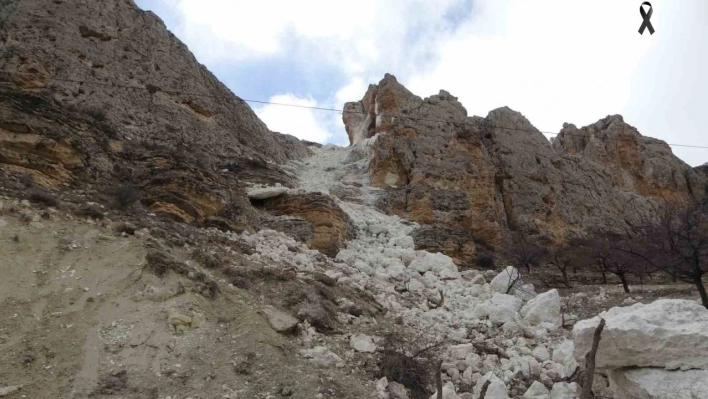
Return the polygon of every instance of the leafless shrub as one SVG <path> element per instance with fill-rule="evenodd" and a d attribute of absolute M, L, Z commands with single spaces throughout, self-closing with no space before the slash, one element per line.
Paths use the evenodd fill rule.
<path fill-rule="evenodd" d="M 492 254 L 487 252 L 481 252 L 477 254 L 476 261 L 477 265 L 484 270 L 491 270 L 495 269 L 495 262 L 494 258 Z"/>
<path fill-rule="evenodd" d="M 60 201 L 52 194 L 45 191 L 39 190 L 32 190 L 28 195 L 28 200 L 36 203 L 40 203 L 50 207 L 57 207 L 60 205 Z"/>
<path fill-rule="evenodd" d="M 512 246 L 504 251 L 504 254 L 515 262 L 516 262 L 519 268 L 525 268 L 530 275 L 531 272 L 531 267 L 538 265 L 540 261 L 546 253 L 546 249 L 535 245 L 529 242 L 524 235 L 518 234 L 513 239 Z"/>
<path fill-rule="evenodd" d="M 199 248 L 192 250 L 191 255 L 192 259 L 198 262 L 208 269 L 217 269 L 222 268 L 227 265 L 228 261 L 222 257 L 215 253 L 206 251 L 206 250 Z"/>
<path fill-rule="evenodd" d="M 180 265 L 168 254 L 164 252 L 160 251 L 150 251 L 146 256 L 146 267 L 152 272 L 159 277 L 164 276 L 170 269 L 177 270 L 181 269 Z"/>
<path fill-rule="evenodd" d="M 587 262 L 587 258 L 576 240 L 573 240 L 562 246 L 549 249 L 545 256 L 545 261 L 561 273 L 563 284 L 567 287 L 571 287 L 570 279 L 568 273 L 568 269 L 572 266 L 576 267 L 584 262 Z"/>
<path fill-rule="evenodd" d="M 513 289 L 519 285 L 523 284 L 522 275 L 520 270 L 516 269 L 516 275 L 514 275 L 512 271 L 509 268 L 505 269 L 505 273 L 507 273 L 509 280 L 507 288 L 505 293 L 510 294 Z"/>
<path fill-rule="evenodd" d="M 119 208 L 126 208 L 131 205 L 139 199 L 138 193 L 134 186 L 126 184 L 119 187 L 116 192 L 116 201 Z"/>
<path fill-rule="evenodd" d="M 630 249 L 628 252 L 643 259 L 657 270 L 662 270 L 671 275 L 695 285 L 704 306 L 708 309 L 708 296 L 703 280 L 703 276 L 708 273 L 708 201 L 694 201 L 683 207 L 677 207 L 667 204 L 659 222 L 643 229 L 641 236 L 641 249 Z"/>
<path fill-rule="evenodd" d="M 98 220 L 103 219 L 104 213 L 100 206 L 93 204 L 79 208 L 75 213 L 77 216 L 86 217 Z"/>
<path fill-rule="evenodd" d="M 437 355 L 446 343 L 445 341 L 433 342 L 421 336 L 408 340 L 400 334 L 392 333 L 385 336 L 384 350 L 379 365 L 379 378 L 384 377 L 391 381 L 397 382 L 405 386 L 408 390 L 412 399 L 428 399 L 432 393 L 432 388 L 439 372 Z"/>
<path fill-rule="evenodd" d="M 244 289 L 248 289 L 250 286 L 250 281 L 248 278 L 248 274 L 236 267 L 226 267 L 222 269 L 222 272 L 231 284 L 236 287 Z"/>
<path fill-rule="evenodd" d="M 629 238 L 616 235 L 607 235 L 588 241 L 584 242 L 577 248 L 583 248 L 589 259 L 595 262 L 600 270 L 604 273 L 610 273 L 617 276 L 622 284 L 625 293 L 630 293 L 629 283 L 627 277 L 630 272 L 636 274 L 643 274 L 645 270 L 645 262 L 631 253 L 637 249 L 637 241 Z"/>
<path fill-rule="evenodd" d="M 204 273 L 186 264 L 175 259 L 173 256 L 166 252 L 158 250 L 151 250 L 146 256 L 146 268 L 159 277 L 164 277 L 170 270 L 187 277 L 197 284 L 194 290 L 209 298 L 216 299 L 220 291 L 218 283 L 210 278 Z"/>

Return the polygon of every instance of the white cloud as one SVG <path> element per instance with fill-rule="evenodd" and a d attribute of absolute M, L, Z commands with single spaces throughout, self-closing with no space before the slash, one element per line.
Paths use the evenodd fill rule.
<path fill-rule="evenodd" d="M 459 0 L 443 0 L 432 2 L 426 0 L 398 1 L 365 0 L 342 2 L 327 0 L 304 0 L 299 2 L 276 0 L 265 0 L 256 2 L 243 0 L 156 0 L 164 3 L 181 16 L 182 22 L 177 28 L 178 34 L 204 63 L 240 61 L 278 55 L 288 50 L 287 43 L 295 39 L 304 40 L 315 48 L 318 56 L 351 73 L 365 73 L 378 66 L 406 65 L 405 57 L 412 49 L 406 47 L 408 35 L 415 30 L 437 30 L 446 28 L 441 17 Z"/>
<path fill-rule="evenodd" d="M 328 0 L 278 1 L 212 0 L 143 0 L 167 3 L 181 17 L 176 32 L 203 63 L 228 70 L 228 65 L 282 57 L 312 61 L 312 70 L 331 71 L 338 81 L 322 81 L 322 87 L 338 87 L 325 97 L 298 99 L 340 109 L 344 102 L 361 99 L 369 83 L 376 83 L 387 72 L 392 73 L 415 94 L 425 97 L 444 89 L 459 97 L 469 113 L 484 116 L 492 109 L 506 105 L 524 114 L 535 126 L 544 131 L 558 132 L 564 121 L 584 126 L 610 114 L 622 114 L 643 133 L 673 143 L 708 145 L 708 135 L 699 129 L 708 125 L 707 101 L 708 77 L 704 72 L 708 57 L 708 3 L 703 0 L 652 0 L 654 12 L 651 19 L 657 33 L 640 35 L 639 2 L 608 0 L 585 2 L 561 0 L 474 0 L 470 9 L 460 6 L 470 0 L 438 0 L 332 2 Z M 339 115 L 320 116 L 303 109 L 279 110 L 268 107 L 262 113 L 275 130 L 307 135 L 341 143 L 343 132 Z M 687 150 L 675 147 L 673 151 L 693 166 L 708 160 L 708 150 Z M 268 93 L 295 91 L 302 95 L 300 88 L 269 88 Z M 451 12 L 458 23 L 450 23 Z"/>
<path fill-rule="evenodd" d="M 334 96 L 335 106 L 336 109 L 343 109 L 344 104 L 347 102 L 356 101 L 363 97 L 370 83 L 365 81 L 359 76 L 353 78 L 344 86 L 339 89 Z"/>
<path fill-rule="evenodd" d="M 462 30 L 442 42 L 438 64 L 428 72 L 411 75 L 408 88 L 417 93 L 432 94 L 443 88 L 458 96 L 470 113 L 484 116 L 489 110 L 503 106 L 508 106 L 523 113 L 534 124 L 542 130 L 559 131 L 564 121 L 586 124 L 624 108 L 630 96 L 630 77 L 648 47 L 648 41 L 637 41 L 635 10 L 616 6 L 615 1 L 583 3 L 549 0 L 536 2 L 508 1 L 502 9 L 495 0 L 493 9 L 487 1 L 480 3 L 481 8 Z M 492 25 L 497 21 L 505 21 L 505 29 Z"/>
<path fill-rule="evenodd" d="M 286 106 L 271 104 L 267 104 L 255 109 L 255 111 L 259 118 L 264 121 L 270 130 L 282 133 L 294 135 L 300 139 L 305 140 L 322 143 L 327 142 L 332 135 L 328 130 L 322 117 L 315 113 L 324 112 L 305 108 Z M 290 93 L 275 95 L 270 98 L 269 102 L 279 104 L 289 104 L 304 107 L 318 107 L 318 102 L 311 98 L 300 98 Z"/>

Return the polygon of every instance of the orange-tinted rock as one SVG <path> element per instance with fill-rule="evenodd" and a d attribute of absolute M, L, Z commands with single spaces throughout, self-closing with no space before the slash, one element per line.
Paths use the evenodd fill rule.
<path fill-rule="evenodd" d="M 98 2 L 67 0 L 59 2 L 29 0 L 16 3 L 2 21 L 7 34 L 3 36 L 3 60 L 0 71 L 3 93 L 0 97 L 0 185 L 12 184 L 19 189 L 31 182 L 45 186 L 70 185 L 83 199 L 112 203 L 120 186 L 131 186 L 147 210 L 187 223 L 201 223 L 212 217 L 222 218 L 227 226 L 252 229 L 258 227 L 258 217 L 245 195 L 244 182 L 293 185 L 293 179 L 279 167 L 281 163 L 309 155 L 307 147 L 294 137 L 270 131 L 247 104 L 216 79 L 166 27 L 153 13 L 142 11 L 133 1 L 109 0 Z"/>
<path fill-rule="evenodd" d="M 371 184 L 385 190 L 377 205 L 381 209 L 424 225 L 416 235 L 416 247 L 443 252 L 462 263 L 472 262 L 475 253 L 473 241 L 494 245 L 502 244 L 512 231 L 524 232 L 531 239 L 548 244 L 559 244 L 571 238 L 607 232 L 628 234 L 636 227 L 655 219 L 662 202 L 680 203 L 692 197 L 700 198 L 706 195 L 708 175 L 690 167 L 674 156 L 668 146 L 659 140 L 643 137 L 619 116 L 611 116 L 581 130 L 568 124 L 552 145 L 524 116 L 505 107 L 491 111 L 485 118 L 469 117 L 457 99 L 444 91 L 425 99 L 415 96 L 400 85 L 393 76 L 388 75 L 377 85 L 372 85 L 361 102 L 347 104 L 345 109 L 360 110 L 367 118 L 343 117 L 352 144 L 378 134 L 369 168 Z"/>
<path fill-rule="evenodd" d="M 308 221 L 312 226 L 312 236 L 307 242 L 308 246 L 334 258 L 346 239 L 354 238 L 355 230 L 348 216 L 330 197 L 317 193 L 308 193 L 306 194 L 286 194 L 275 198 L 269 199 L 264 202 L 265 209 L 274 214 L 279 215 L 299 216 Z"/>

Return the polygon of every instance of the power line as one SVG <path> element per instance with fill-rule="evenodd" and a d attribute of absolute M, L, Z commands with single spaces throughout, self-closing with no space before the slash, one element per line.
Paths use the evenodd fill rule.
<path fill-rule="evenodd" d="M 269 101 L 246 99 L 242 98 L 235 95 L 231 96 L 222 96 L 210 94 L 185 92 L 186 91 L 171 90 L 163 89 L 158 86 L 147 84 L 143 87 L 137 86 L 120 85 L 120 84 L 51 77 L 46 79 L 48 80 L 100 86 L 145 91 L 151 94 L 158 92 L 176 95 L 187 95 L 210 98 L 231 100 L 235 98 L 244 102 L 315 110 L 332 112 L 354 114 L 368 115 L 368 112 L 348 111 L 331 108 L 310 106 L 297 104 L 278 103 Z M 398 114 L 383 114 L 374 114 L 374 116 L 407 119 L 412 120 L 451 124 L 459 126 L 475 125 L 468 122 L 459 122 L 437 119 L 416 117 Z M 548 135 L 560 135 L 561 133 L 542 131 L 535 129 L 526 129 L 490 124 L 476 125 L 478 127 L 537 133 Z M 708 149 L 708 146 L 704 146 L 670 143 L 666 143 L 668 146 L 703 149 Z M 37 76 L 37 74 L 32 74 L 16 72 L 0 71 L 2 73 L 10 75 L 33 76 Z M 607 138 L 608 141 L 626 141 L 633 142 L 634 140 L 630 138 Z M 589 137 L 589 135 L 569 133 L 565 132 L 563 136 Z"/>

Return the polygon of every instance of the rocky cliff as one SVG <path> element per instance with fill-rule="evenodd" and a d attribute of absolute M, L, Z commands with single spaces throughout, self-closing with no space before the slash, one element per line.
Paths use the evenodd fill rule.
<path fill-rule="evenodd" d="M 371 85 L 361 101 L 346 104 L 343 119 L 352 145 L 366 138 L 377 136 L 369 169 L 372 185 L 386 190 L 378 205 L 381 209 L 424 225 L 416 234 L 417 247 L 441 251 L 464 263 L 473 260 L 479 244 L 500 244 L 515 230 L 546 244 L 560 244 L 571 238 L 607 232 L 626 233 L 654 219 L 665 202 L 678 203 L 705 195 L 707 182 L 706 174 L 692 168 L 673 155 L 669 146 L 660 140 L 644 137 L 618 115 L 607 117 L 592 125 L 579 129 L 567 123 L 552 144 L 521 114 L 506 107 L 493 110 L 485 117 L 469 116 L 456 97 L 445 91 L 425 99 L 415 96 L 388 73 L 378 85 Z"/>
<path fill-rule="evenodd" d="M 218 216 L 245 227 L 253 222 L 254 216 L 243 189 L 245 181 L 292 185 L 291 178 L 277 166 L 282 162 L 307 155 L 310 150 L 296 138 L 269 131 L 245 102 L 234 95 L 208 71 L 153 13 L 140 10 L 131 0 L 79 1 L 8 0 L 3 2 L 0 15 L 0 170 L 6 186 L 18 185 L 18 180 L 49 188 L 67 187 L 86 189 L 92 193 L 129 203 L 135 195 L 148 210 L 184 222 L 203 222 Z"/>

